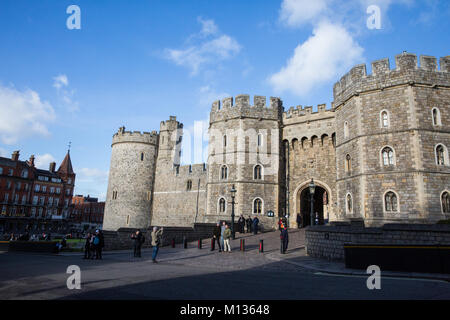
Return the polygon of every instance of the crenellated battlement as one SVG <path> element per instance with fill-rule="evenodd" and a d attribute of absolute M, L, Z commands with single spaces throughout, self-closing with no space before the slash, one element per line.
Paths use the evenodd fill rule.
<path fill-rule="evenodd" d="M 178 166 L 174 166 L 173 171 L 177 176 L 178 177 L 186 178 L 187 179 L 192 178 L 192 179 L 200 177 L 206 176 L 207 172 L 207 167 L 206 163 L 202 163 L 200 164 L 182 165 Z"/>
<path fill-rule="evenodd" d="M 113 145 L 117 143 L 131 142 L 142 143 L 146 143 L 156 145 L 158 140 L 158 135 L 157 131 L 146 132 L 136 131 L 126 131 L 124 126 L 120 127 L 117 133 L 113 135 Z"/>
<path fill-rule="evenodd" d="M 184 125 L 176 120 L 176 116 L 171 116 L 170 115 L 169 120 L 163 121 L 161 121 L 160 126 L 160 131 L 172 131 L 178 129 L 182 129 Z"/>
<path fill-rule="evenodd" d="M 420 56 L 420 67 L 418 64 L 417 55 L 405 52 L 395 56 L 395 68 L 391 70 L 389 59 L 385 58 L 371 62 L 372 74 L 367 74 L 366 64 L 360 64 L 355 66 L 337 82 L 333 86 L 334 102 L 334 106 L 337 107 L 353 95 L 372 90 L 383 89 L 387 87 L 399 85 L 407 83 L 413 84 L 423 84 L 433 86 L 450 86 L 450 56 L 441 57 L 439 61 L 440 69 L 438 66 L 436 57 L 423 55 Z"/>
<path fill-rule="evenodd" d="M 218 100 L 213 103 L 210 117 L 210 121 L 213 122 L 235 118 L 255 118 L 277 120 L 281 118 L 281 115 L 284 110 L 282 100 L 277 97 L 270 97 L 268 105 L 266 96 L 259 96 L 255 95 L 253 101 L 253 106 L 250 102 L 250 95 L 242 94 L 235 97 L 236 98 L 231 97 L 225 98 L 222 101 Z"/>
<path fill-rule="evenodd" d="M 318 104 L 317 107 L 317 111 L 313 112 L 313 106 L 306 106 L 304 107 L 300 105 L 296 107 L 290 107 L 287 111 L 283 113 L 283 121 L 290 119 L 303 121 L 314 120 L 319 119 L 324 117 L 326 118 L 330 116 L 334 117 L 334 113 L 333 109 L 327 109 L 325 104 Z"/>

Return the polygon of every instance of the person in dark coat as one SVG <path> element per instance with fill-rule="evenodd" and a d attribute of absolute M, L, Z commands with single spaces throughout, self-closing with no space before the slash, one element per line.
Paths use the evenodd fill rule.
<path fill-rule="evenodd" d="M 96 246 L 96 259 L 102 259 L 102 252 L 104 245 L 104 239 L 103 234 L 101 230 L 96 230 L 96 237 L 98 237 L 98 243 Z"/>
<path fill-rule="evenodd" d="M 101 254 L 101 248 L 100 239 L 99 230 L 96 230 L 96 232 L 94 235 L 93 242 L 95 255 L 95 259 L 102 259 Z"/>
<path fill-rule="evenodd" d="M 220 242 L 221 232 L 221 228 L 220 223 L 217 223 L 217 224 L 213 231 L 213 244 L 211 250 L 212 251 L 216 250 L 215 249 L 215 242 L 217 242 L 218 248 L 220 253 L 222 250 Z"/>
<path fill-rule="evenodd" d="M 257 234 L 258 230 L 259 219 L 255 216 L 253 220 L 253 231 L 255 235 Z"/>
<path fill-rule="evenodd" d="M 85 245 L 84 249 L 84 258 L 82 259 L 90 259 L 91 255 L 90 247 L 91 245 L 90 240 L 91 242 L 91 235 L 89 232 L 86 237 Z"/>
<path fill-rule="evenodd" d="M 244 217 L 242 216 L 244 215 L 241 215 L 238 221 L 239 228 L 239 232 L 242 233 L 244 233 L 245 224 L 246 222 Z"/>
<path fill-rule="evenodd" d="M 285 254 L 287 250 L 289 240 L 287 228 L 284 226 L 282 227 L 280 235 L 281 245 L 280 249 L 282 254 Z"/>
<path fill-rule="evenodd" d="M 298 229 L 302 228 L 302 218 L 300 213 L 297 213 L 297 219 L 296 217 L 297 227 Z"/>
<path fill-rule="evenodd" d="M 252 231 L 252 220 L 250 216 L 249 216 L 247 220 L 246 221 L 247 229 L 247 233 L 251 233 Z"/>
<path fill-rule="evenodd" d="M 134 257 L 141 257 L 141 248 L 144 241 L 143 237 L 139 229 L 138 231 L 137 229 L 136 233 L 131 235 L 131 239 L 135 240 L 134 241 Z"/>

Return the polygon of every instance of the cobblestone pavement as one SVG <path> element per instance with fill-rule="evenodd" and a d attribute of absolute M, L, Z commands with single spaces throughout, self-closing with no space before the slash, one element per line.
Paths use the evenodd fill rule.
<path fill-rule="evenodd" d="M 151 250 L 143 250 L 141 258 L 134 258 L 131 251 L 104 252 L 104 260 L 83 260 L 79 253 L 66 253 L 59 255 L 48 255 L 17 253 L 0 253 L 0 299 L 450 299 L 450 283 L 443 281 L 414 279 L 382 278 L 382 290 L 368 290 L 366 284 L 367 276 L 352 274 L 345 276 L 323 272 L 334 272 L 339 271 L 340 265 L 305 257 L 304 246 L 304 230 L 290 230 L 289 253 L 282 255 L 279 251 L 279 231 L 255 235 L 237 234 L 237 239 L 232 242 L 232 253 L 221 253 L 217 251 L 210 251 L 210 239 L 203 240 L 203 249 L 198 249 L 196 242 L 189 243 L 189 249 L 165 247 L 161 248 L 158 257 L 159 263 L 155 264 L 151 263 Z M 65 271 L 69 265 L 78 265 L 81 270 L 82 290 L 69 290 L 65 284 L 69 275 Z M 240 238 L 246 240 L 246 252 L 239 251 Z M 264 253 L 259 253 L 258 247 L 260 239 L 264 240 Z"/>

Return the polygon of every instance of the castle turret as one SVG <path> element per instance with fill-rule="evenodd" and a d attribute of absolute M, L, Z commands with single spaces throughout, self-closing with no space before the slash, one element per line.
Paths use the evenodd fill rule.
<path fill-rule="evenodd" d="M 169 120 L 162 121 L 160 125 L 160 136 L 158 156 L 158 162 L 165 162 L 172 166 L 173 165 L 180 165 L 180 159 L 181 143 L 183 131 L 183 124 L 177 121 L 175 116 L 170 116 Z"/>
<path fill-rule="evenodd" d="M 153 188 L 155 173 L 155 169 L 158 141 L 158 135 L 155 131 L 142 133 L 138 131 L 131 132 L 125 131 L 125 127 L 121 127 L 117 133 L 113 136 L 111 160 L 103 228 L 106 230 L 116 230 L 121 227 L 136 228 L 147 228 L 150 224 Z"/>

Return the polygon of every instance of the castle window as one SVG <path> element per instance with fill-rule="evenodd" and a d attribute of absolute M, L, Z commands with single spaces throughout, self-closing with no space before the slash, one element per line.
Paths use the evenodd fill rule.
<path fill-rule="evenodd" d="M 344 138 L 348 138 L 349 134 L 348 122 L 346 122 L 348 121 L 344 122 Z"/>
<path fill-rule="evenodd" d="M 221 168 L 221 180 L 225 180 L 228 179 L 228 170 L 227 166 L 223 165 Z"/>
<path fill-rule="evenodd" d="M 383 165 L 386 166 L 395 165 L 394 152 L 392 148 L 388 147 L 384 147 L 382 150 L 382 157 Z"/>
<path fill-rule="evenodd" d="M 223 137 L 223 147 L 226 148 L 227 144 L 227 137 L 225 134 Z"/>
<path fill-rule="evenodd" d="M 148 191 L 147 194 L 147 201 L 150 201 L 151 199 L 151 191 Z"/>
<path fill-rule="evenodd" d="M 445 191 L 444 193 L 443 191 L 441 198 L 442 212 L 445 213 L 450 213 L 450 196 L 449 192 Z"/>
<path fill-rule="evenodd" d="M 398 212 L 398 198 L 396 194 L 392 191 L 388 191 L 385 195 L 384 197 L 385 207 L 385 211 L 388 212 Z"/>
<path fill-rule="evenodd" d="M 347 153 L 345 160 L 345 172 L 350 172 L 351 170 L 351 156 L 348 154 Z"/>
<path fill-rule="evenodd" d="M 226 211 L 226 200 L 224 198 L 220 198 L 219 201 L 219 213 L 225 213 Z"/>
<path fill-rule="evenodd" d="M 113 191 L 112 198 L 114 200 L 118 199 L 117 198 L 118 192 L 117 191 Z"/>
<path fill-rule="evenodd" d="M 448 157 L 448 153 L 447 149 L 444 145 L 440 144 L 438 145 L 437 145 L 435 149 L 436 157 L 436 161 L 437 165 L 443 165 L 441 166 L 448 165 L 449 161 Z"/>
<path fill-rule="evenodd" d="M 256 180 L 261 180 L 262 178 L 262 169 L 261 165 L 256 165 L 254 168 L 254 174 L 253 178 Z"/>
<path fill-rule="evenodd" d="M 130 222 L 130 215 L 127 215 L 126 221 L 126 225 L 128 226 Z"/>
<path fill-rule="evenodd" d="M 388 128 L 390 126 L 389 115 L 388 111 L 386 110 L 382 110 L 380 114 L 381 126 L 383 128 Z"/>
<path fill-rule="evenodd" d="M 442 125 L 441 121 L 440 110 L 436 107 L 432 109 L 432 116 L 433 126 L 440 126 Z"/>
<path fill-rule="evenodd" d="M 258 147 L 262 146 L 263 140 L 263 135 L 260 133 L 259 132 L 257 139 L 257 143 Z"/>
<path fill-rule="evenodd" d="M 187 191 L 190 191 L 192 188 L 192 182 L 193 181 L 189 180 L 187 182 Z"/>
<path fill-rule="evenodd" d="M 144 153 L 141 153 L 141 161 L 145 160 L 144 159 Z"/>
<path fill-rule="evenodd" d="M 346 212 L 347 214 L 351 214 L 353 212 L 353 208 L 352 197 L 350 193 L 349 192 L 346 196 Z"/>
<path fill-rule="evenodd" d="M 263 204 L 261 199 L 259 198 L 255 198 L 253 202 L 253 214 L 261 214 L 263 211 Z"/>

